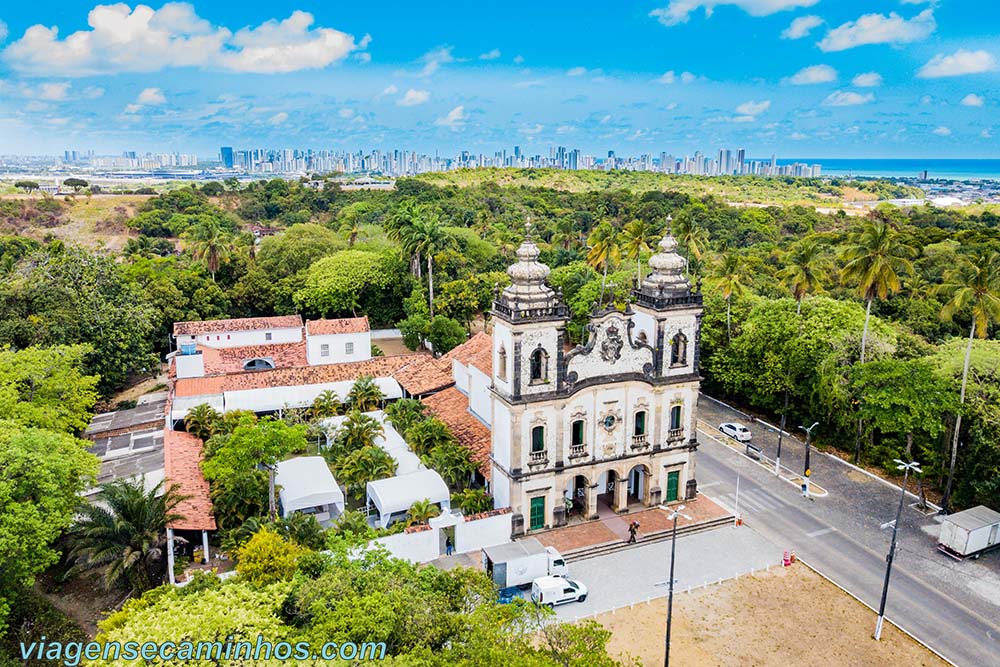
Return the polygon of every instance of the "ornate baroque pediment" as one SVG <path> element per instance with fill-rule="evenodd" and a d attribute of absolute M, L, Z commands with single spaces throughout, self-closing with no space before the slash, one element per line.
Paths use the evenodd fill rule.
<path fill-rule="evenodd" d="M 590 336 L 586 347 L 578 347 L 566 356 L 567 379 L 568 383 L 577 383 L 592 378 L 611 378 L 621 375 L 647 375 L 651 372 L 653 364 L 653 349 L 647 345 L 634 341 L 632 337 L 633 322 L 622 313 L 613 312 L 593 321 L 589 326 Z"/>

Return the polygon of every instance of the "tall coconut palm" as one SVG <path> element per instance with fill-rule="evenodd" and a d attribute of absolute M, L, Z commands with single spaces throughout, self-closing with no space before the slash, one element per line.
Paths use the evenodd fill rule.
<path fill-rule="evenodd" d="M 337 218 L 340 225 L 340 230 L 348 232 L 348 246 L 352 247 L 356 244 L 359 233 L 364 220 L 364 216 L 368 214 L 371 209 L 370 202 L 360 201 L 351 204 L 347 206 L 338 213 Z"/>
<path fill-rule="evenodd" d="M 101 504 L 82 503 L 76 523 L 70 530 L 70 557 L 75 562 L 74 570 L 100 569 L 106 589 L 118 585 L 127 587 L 132 593 L 139 594 L 155 586 L 162 580 L 163 562 L 166 557 L 166 528 L 168 524 L 182 518 L 175 510 L 184 497 L 179 495 L 175 485 L 164 489 L 162 481 L 147 491 L 142 479 L 134 480 L 118 480 L 102 485 L 100 493 Z"/>
<path fill-rule="evenodd" d="M 217 271 L 232 255 L 233 238 L 231 234 L 223 228 L 219 221 L 213 218 L 207 218 L 193 225 L 186 234 L 194 259 L 204 263 L 214 282 Z"/>
<path fill-rule="evenodd" d="M 407 513 L 407 518 L 406 522 L 407 526 L 427 523 L 430 519 L 440 515 L 440 508 L 428 499 L 424 499 L 413 502 Z"/>
<path fill-rule="evenodd" d="M 622 250 L 625 257 L 636 262 L 637 271 L 636 276 L 637 281 L 642 280 L 641 269 L 641 256 L 645 253 L 650 253 L 652 248 L 656 241 L 654 231 L 649 223 L 643 220 L 634 220 L 624 226 L 621 236 L 623 241 Z"/>
<path fill-rule="evenodd" d="M 618 264 L 621 258 L 621 250 L 618 240 L 618 233 L 610 223 L 604 221 L 593 231 L 588 239 L 588 251 L 586 260 L 589 265 L 596 270 L 601 270 L 603 274 L 601 294 L 601 303 L 603 304 L 609 266 Z"/>
<path fill-rule="evenodd" d="M 726 301 L 727 307 L 726 315 L 727 331 L 727 337 L 731 340 L 731 305 L 732 297 L 742 295 L 746 289 L 743 280 L 743 258 L 733 250 L 721 255 L 713 265 L 710 280 L 721 292 Z"/>
<path fill-rule="evenodd" d="M 806 237 L 793 247 L 786 257 L 786 266 L 782 272 L 782 276 L 797 302 L 797 314 L 800 314 L 802 301 L 809 294 L 823 293 L 823 277 L 830 265 L 824 247 L 811 237 Z"/>
<path fill-rule="evenodd" d="M 684 254 L 690 268 L 693 261 L 701 259 L 709 240 L 709 235 L 706 229 L 698 225 L 690 212 L 684 212 L 672 221 L 672 232 Z"/>
<path fill-rule="evenodd" d="M 841 272 L 844 282 L 857 282 L 859 293 L 866 302 L 866 313 L 861 343 L 860 362 L 865 363 L 872 302 L 877 298 L 884 299 L 901 289 L 901 275 L 912 273 L 913 268 L 910 259 L 914 253 L 912 248 L 901 240 L 893 226 L 880 219 L 872 219 L 864 223 L 861 229 L 850 236 L 849 245 L 843 252 L 844 265 Z"/>
<path fill-rule="evenodd" d="M 434 315 L 434 292 L 433 271 L 434 255 L 439 253 L 451 244 L 452 238 L 441 223 L 437 213 L 426 207 L 422 212 L 421 218 L 409 226 L 404 233 L 405 245 L 426 258 L 428 277 L 429 312 L 432 319 Z"/>
<path fill-rule="evenodd" d="M 960 404 L 964 405 L 974 336 L 985 339 L 990 323 L 1000 321 L 1000 254 L 993 252 L 980 252 L 970 258 L 962 258 L 958 266 L 945 274 L 944 283 L 937 289 L 951 298 L 943 307 L 941 313 L 942 319 L 951 320 L 956 313 L 970 309 L 972 318 L 964 359 L 960 391 Z M 948 477 L 941 505 L 947 510 L 952 489 L 962 419 L 961 410 L 956 415 L 951 448 Z"/>
<path fill-rule="evenodd" d="M 384 394 L 372 376 L 361 375 L 353 384 L 347 398 L 348 405 L 354 410 L 358 410 L 363 412 L 377 409 L 385 398 Z"/>
<path fill-rule="evenodd" d="M 409 236 L 409 229 L 421 218 L 423 206 L 415 200 L 409 199 L 400 203 L 389 216 L 387 216 L 384 223 L 389 239 L 399 243 L 403 251 L 410 259 L 410 271 L 419 280 L 422 274 L 421 254 L 414 248 Z"/>

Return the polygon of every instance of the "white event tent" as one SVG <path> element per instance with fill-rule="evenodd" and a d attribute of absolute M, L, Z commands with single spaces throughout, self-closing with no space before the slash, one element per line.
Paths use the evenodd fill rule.
<path fill-rule="evenodd" d="M 450 493 L 447 485 L 436 471 L 429 469 L 423 469 L 404 475 L 368 482 L 366 489 L 368 507 L 374 506 L 379 516 L 376 526 L 386 528 L 392 520 L 402 518 L 413 503 L 425 499 L 440 506 L 444 510 L 450 509 Z"/>
<path fill-rule="evenodd" d="M 276 467 L 275 483 L 281 487 L 280 496 L 282 515 L 287 517 L 295 511 L 313 514 L 321 523 L 335 519 L 344 511 L 345 503 L 344 495 L 324 459 L 319 456 L 310 456 L 289 459 L 278 463 Z"/>

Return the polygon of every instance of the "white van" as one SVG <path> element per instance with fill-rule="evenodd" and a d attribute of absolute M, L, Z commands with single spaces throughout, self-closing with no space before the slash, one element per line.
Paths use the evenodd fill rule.
<path fill-rule="evenodd" d="M 588 588 L 583 584 L 570 579 L 559 576 L 546 576 L 535 579 L 532 583 L 531 600 L 538 604 L 553 606 L 573 601 L 582 602 L 587 598 Z"/>

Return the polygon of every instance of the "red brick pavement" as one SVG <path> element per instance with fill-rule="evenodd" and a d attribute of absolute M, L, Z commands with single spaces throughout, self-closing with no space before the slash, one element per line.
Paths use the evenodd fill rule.
<path fill-rule="evenodd" d="M 668 519 L 669 513 L 658 508 L 650 508 L 620 516 L 612 513 L 601 513 L 601 519 L 547 531 L 534 535 L 544 545 L 554 547 L 562 553 L 578 549 L 626 539 L 628 521 L 637 520 L 640 524 L 638 538 L 640 542 L 644 536 L 672 529 L 672 521 Z M 707 497 L 699 495 L 695 500 L 685 503 L 684 511 L 690 518 L 678 517 L 678 528 L 713 520 L 726 516 L 728 512 Z"/>

